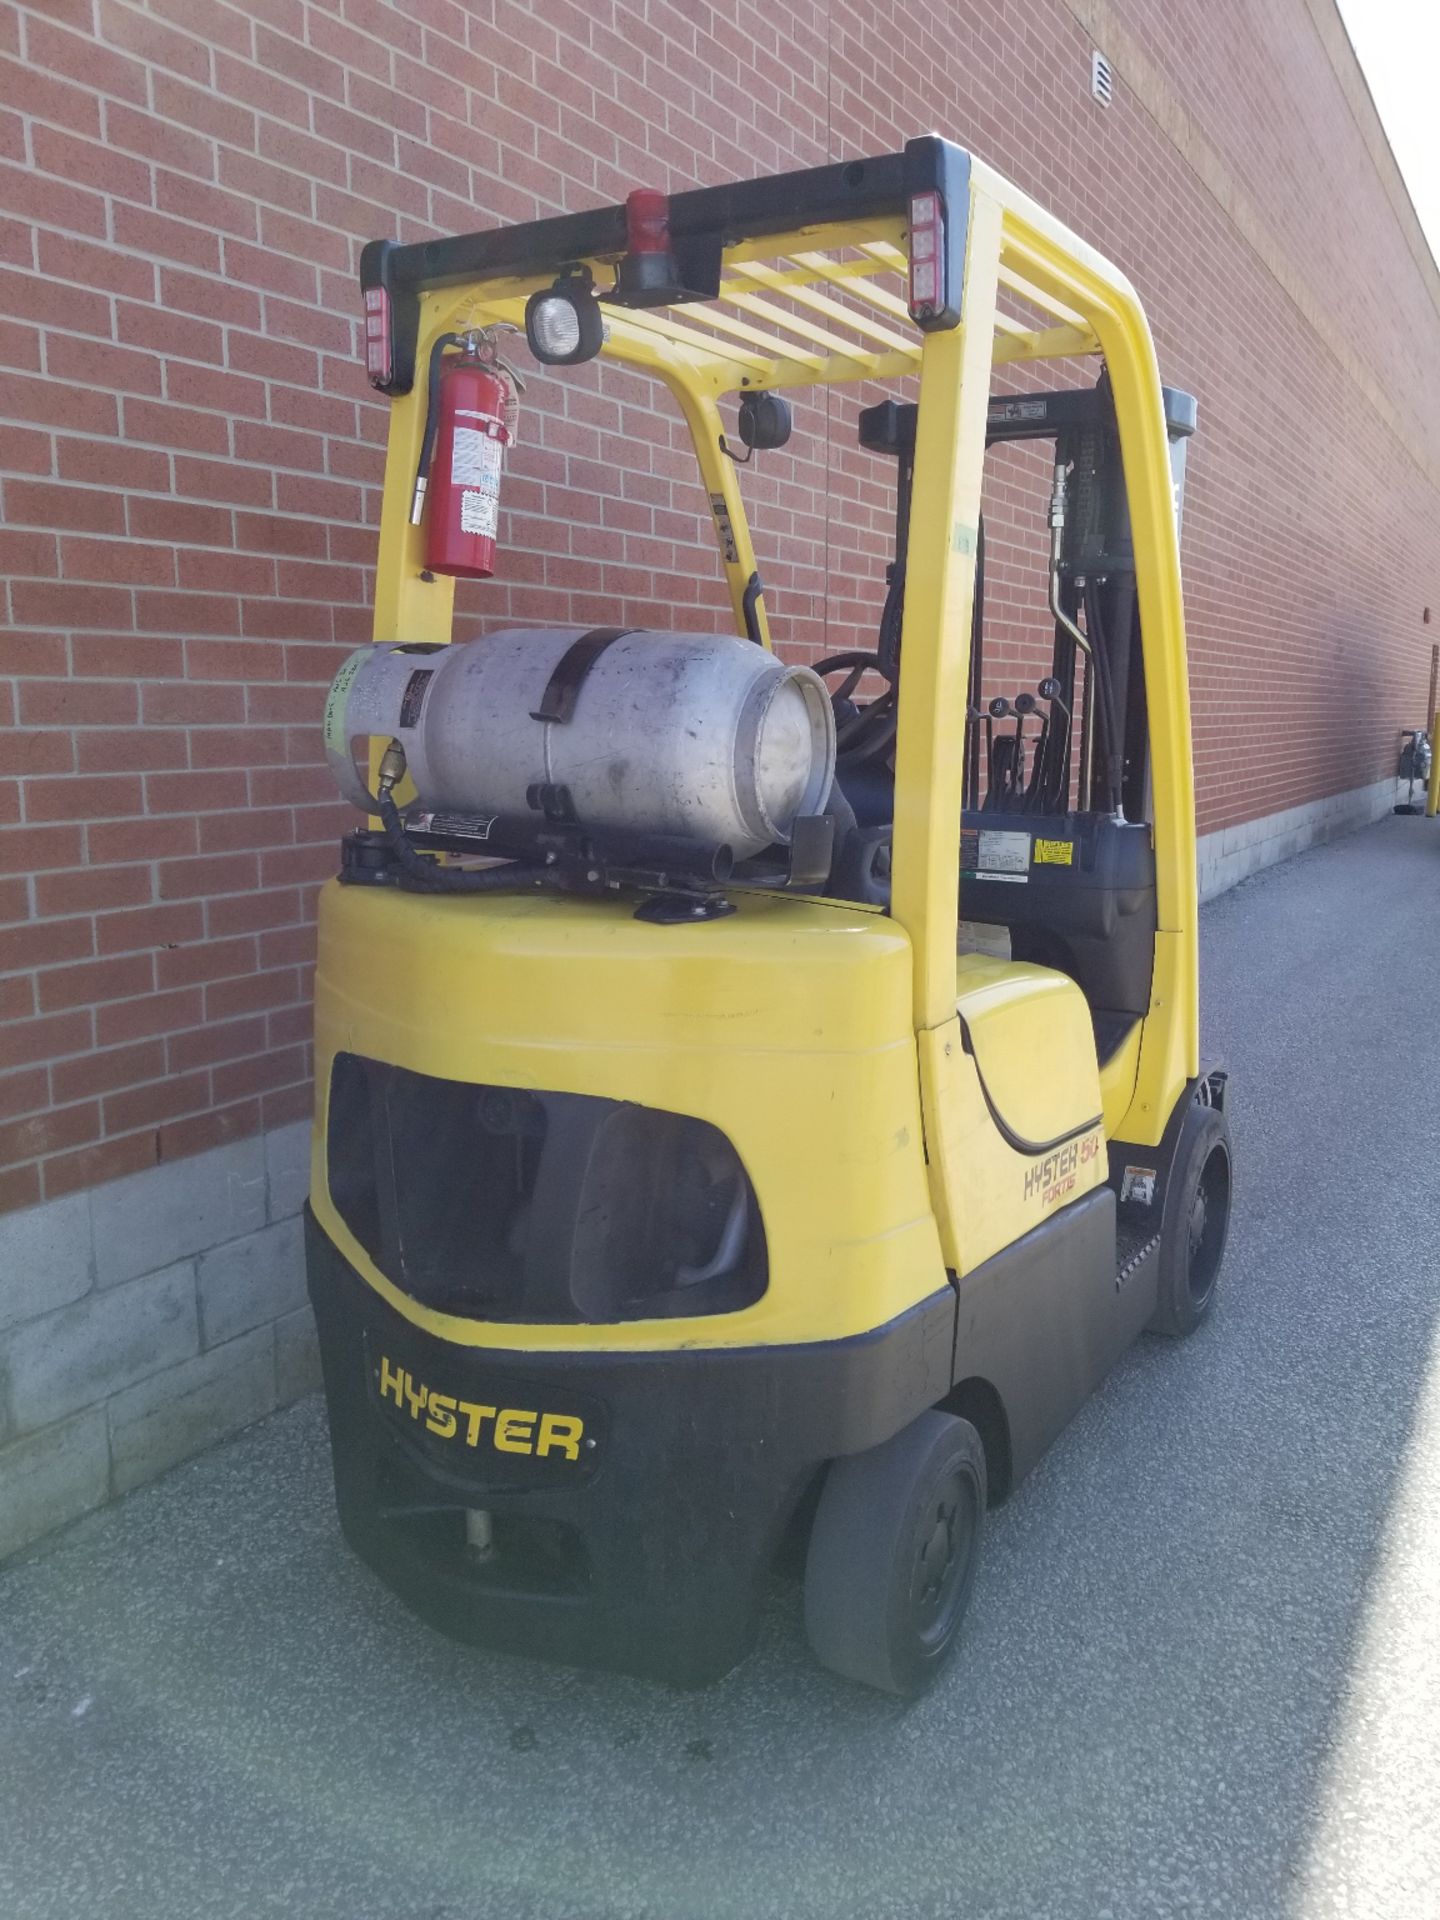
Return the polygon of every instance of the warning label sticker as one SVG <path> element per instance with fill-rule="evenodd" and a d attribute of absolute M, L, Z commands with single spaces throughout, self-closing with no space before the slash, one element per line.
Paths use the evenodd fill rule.
<path fill-rule="evenodd" d="M 1135 1166 L 1126 1166 L 1123 1172 L 1121 1194 L 1122 1203 L 1132 1201 L 1145 1206 L 1153 1205 L 1158 1174 L 1158 1169 Z"/>
<path fill-rule="evenodd" d="M 407 817 L 407 825 L 415 831 L 484 841 L 489 839 L 490 832 L 499 816 L 482 816 L 456 812 L 414 812 Z"/>
<path fill-rule="evenodd" d="M 1073 864 L 1074 842 L 1070 841 L 1037 838 L 1034 845 L 1034 862 L 1038 865 L 1058 865 L 1069 866 Z"/>
<path fill-rule="evenodd" d="M 984 876 L 1013 875 L 1023 876 L 1027 873 L 1030 862 L 1030 834 L 1023 832 L 982 829 L 978 833 L 977 867 Z"/>
<path fill-rule="evenodd" d="M 495 538 L 498 521 L 498 501 L 495 492 L 468 488 L 461 493 L 460 502 L 461 529 L 463 533 Z"/>
<path fill-rule="evenodd" d="M 728 508 L 723 494 L 710 494 L 710 501 L 725 564 L 732 565 L 738 563 L 738 549 Z"/>
<path fill-rule="evenodd" d="M 1044 420 L 1047 414 L 1048 407 L 1046 400 L 991 401 L 988 410 L 988 420 L 996 422 Z"/>
<path fill-rule="evenodd" d="M 457 425 L 454 432 L 451 466 L 452 483 L 459 488 L 472 488 L 498 495 L 503 443 L 482 431 Z"/>

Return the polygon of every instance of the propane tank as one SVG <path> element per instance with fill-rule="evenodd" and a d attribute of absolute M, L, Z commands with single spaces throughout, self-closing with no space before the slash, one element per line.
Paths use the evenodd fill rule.
<path fill-rule="evenodd" d="M 571 628 L 509 630 L 435 650 L 386 645 L 359 648 L 340 668 L 326 701 L 326 754 L 343 796 L 368 813 L 376 804 L 355 762 L 357 741 L 399 739 L 422 808 L 487 815 L 527 812 L 535 787 L 565 788 L 581 826 L 671 835 L 731 849 L 737 860 L 789 841 L 795 818 L 821 812 L 829 795 L 835 764 L 835 727 L 828 693 L 818 675 L 737 637 Z M 555 716 L 554 688 L 566 687 L 565 718 Z"/>
<path fill-rule="evenodd" d="M 426 519 L 426 565 L 431 572 L 462 578 L 490 578 L 494 571 L 503 450 L 512 442 L 517 376 L 498 358 L 492 329 L 462 335 L 442 335 L 432 352 L 427 423 L 412 508 L 412 523 Z M 460 345 L 458 354 L 444 352 L 451 343 Z"/>

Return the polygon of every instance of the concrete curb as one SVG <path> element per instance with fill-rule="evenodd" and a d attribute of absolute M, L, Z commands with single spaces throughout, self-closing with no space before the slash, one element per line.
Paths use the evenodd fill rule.
<path fill-rule="evenodd" d="M 309 1124 L 303 1121 L 0 1218 L 0 1560 L 316 1387 L 319 1375 L 314 1329 L 306 1297 L 300 1215 L 309 1179 Z"/>

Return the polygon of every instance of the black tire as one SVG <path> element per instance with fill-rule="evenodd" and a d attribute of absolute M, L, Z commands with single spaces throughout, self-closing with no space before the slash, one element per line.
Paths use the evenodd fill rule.
<path fill-rule="evenodd" d="M 805 1621 L 812 1650 L 822 1664 L 846 1678 L 912 1700 L 936 1681 L 953 1649 L 974 1582 L 986 1509 L 986 1466 L 979 1433 L 967 1420 L 928 1410 L 890 1440 L 863 1453 L 834 1461 L 827 1472 L 812 1528 L 805 1573 Z"/>
<path fill-rule="evenodd" d="M 1199 1327 L 1213 1304 L 1228 1233 L 1232 1192 L 1230 1131 L 1222 1110 L 1196 1103 L 1185 1117 L 1166 1198 L 1159 1253 L 1158 1294 L 1149 1330 L 1171 1338 L 1183 1338 Z"/>

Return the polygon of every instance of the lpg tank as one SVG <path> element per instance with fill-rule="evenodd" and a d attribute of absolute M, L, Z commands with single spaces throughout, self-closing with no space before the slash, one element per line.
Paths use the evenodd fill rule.
<path fill-rule="evenodd" d="M 730 848 L 739 860 L 789 840 L 795 818 L 823 810 L 835 771 L 835 728 L 828 693 L 818 676 L 738 637 L 639 630 L 614 635 L 576 627 L 507 630 L 436 650 L 382 644 L 358 649 L 340 668 L 326 701 L 326 753 L 341 792 L 356 806 L 371 813 L 376 805 L 356 761 L 356 745 L 373 737 L 400 740 L 421 806 L 437 812 L 524 813 L 536 785 L 567 788 L 576 819 L 584 826 L 672 835 Z"/>

